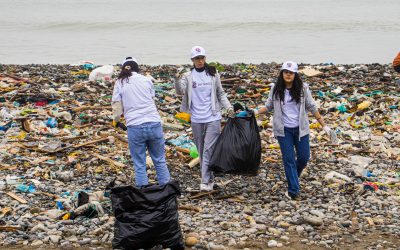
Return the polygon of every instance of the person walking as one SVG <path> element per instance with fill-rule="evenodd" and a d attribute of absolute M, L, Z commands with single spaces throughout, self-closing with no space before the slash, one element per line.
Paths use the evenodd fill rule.
<path fill-rule="evenodd" d="M 230 117 L 234 117 L 234 113 L 233 108 L 228 99 L 222 87 L 220 76 L 215 67 L 210 66 L 206 62 L 206 53 L 204 48 L 199 46 L 194 46 L 191 50 L 191 60 L 194 66 L 190 71 L 183 74 L 177 73 L 175 81 L 175 88 L 177 95 L 183 95 L 181 107 L 181 112 L 185 112 L 191 114 L 191 124 L 194 141 L 199 152 L 201 173 L 201 178 L 200 191 L 211 191 L 214 187 L 214 175 L 209 169 L 209 165 L 215 144 L 221 132 L 221 108 L 226 109 Z"/>
<path fill-rule="evenodd" d="M 116 127 L 120 120 L 122 113 L 126 121 L 128 136 L 128 141 L 130 152 L 134 166 L 135 174 L 135 182 L 136 186 L 140 187 L 148 185 L 148 178 L 146 170 L 146 149 L 147 149 L 154 164 L 156 170 L 157 180 L 160 185 L 164 185 L 170 181 L 170 174 L 166 164 L 165 153 L 165 145 L 164 136 L 161 123 L 161 119 L 154 102 L 155 92 L 152 81 L 139 73 L 139 67 L 137 61 L 134 57 L 127 57 L 122 63 L 122 68 L 115 83 L 112 98 L 113 120 L 113 126 Z"/>
<path fill-rule="evenodd" d="M 273 132 L 279 143 L 281 151 L 286 178 L 288 186 L 288 192 L 286 192 L 286 196 L 291 199 L 296 200 L 300 199 L 300 192 L 299 177 L 306 166 L 310 158 L 309 127 L 308 112 L 311 112 L 321 125 L 326 133 L 333 139 L 336 134 L 325 124 L 324 120 L 318 110 L 308 85 L 302 81 L 298 73 L 298 66 L 296 62 L 288 61 L 282 65 L 276 84 L 271 89 L 265 107 L 253 110 L 255 114 L 264 114 L 273 111 Z"/>

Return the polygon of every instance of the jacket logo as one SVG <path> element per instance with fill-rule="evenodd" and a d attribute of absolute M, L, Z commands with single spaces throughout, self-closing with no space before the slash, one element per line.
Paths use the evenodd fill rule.
<path fill-rule="evenodd" d="M 197 86 L 197 82 L 193 81 L 192 88 L 196 88 Z"/>

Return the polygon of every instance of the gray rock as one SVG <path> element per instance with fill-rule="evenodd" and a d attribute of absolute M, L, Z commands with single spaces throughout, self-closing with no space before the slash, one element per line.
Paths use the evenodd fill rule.
<path fill-rule="evenodd" d="M 301 243 L 305 244 L 309 242 L 309 240 L 307 239 L 303 239 L 302 238 Z"/>
<path fill-rule="evenodd" d="M 284 241 L 289 242 L 290 238 L 286 236 L 281 236 L 280 239 Z"/>
<path fill-rule="evenodd" d="M 257 230 L 256 228 L 252 228 L 245 230 L 245 232 L 246 235 L 254 234 L 258 231 Z"/>
<path fill-rule="evenodd" d="M 91 239 L 90 238 L 86 238 L 82 240 L 77 241 L 79 242 L 76 242 L 80 245 L 85 245 L 90 243 L 91 241 Z"/>
<path fill-rule="evenodd" d="M 309 224 L 315 226 L 321 226 L 323 223 L 323 219 L 319 217 L 315 216 L 304 216 L 304 221 Z"/>
<path fill-rule="evenodd" d="M 304 227 L 300 226 L 296 226 L 296 232 L 300 234 L 301 234 L 305 231 Z"/>
<path fill-rule="evenodd" d="M 211 250 L 224 250 L 226 249 L 225 246 L 221 245 L 217 245 L 212 242 L 208 244 L 208 248 Z"/>
<path fill-rule="evenodd" d="M 278 243 L 278 242 L 274 240 L 270 240 L 268 243 L 268 247 L 270 248 L 277 247 Z"/>
<path fill-rule="evenodd" d="M 31 245 L 32 247 L 36 247 L 40 246 L 44 244 L 43 241 L 39 240 L 34 240 L 36 241 L 33 241 Z"/>
<path fill-rule="evenodd" d="M 57 235 L 50 235 L 49 237 L 51 242 L 55 244 L 58 244 L 61 239 L 61 236 Z"/>

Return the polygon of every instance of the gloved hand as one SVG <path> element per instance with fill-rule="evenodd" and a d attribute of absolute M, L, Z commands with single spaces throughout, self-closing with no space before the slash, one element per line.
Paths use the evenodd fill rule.
<path fill-rule="evenodd" d="M 112 126 L 115 128 L 120 128 L 125 131 L 127 130 L 127 126 L 126 128 L 125 124 L 122 123 L 118 121 L 117 123 L 114 119 L 112 122 Z"/>
<path fill-rule="evenodd" d="M 338 141 L 336 133 L 326 125 L 323 128 L 324 132 L 329 136 L 332 143 L 337 143 Z"/>
<path fill-rule="evenodd" d="M 185 69 L 183 68 L 178 68 L 177 70 L 176 68 L 175 78 L 179 78 L 177 79 L 181 78 L 181 77 L 185 71 Z"/>
<path fill-rule="evenodd" d="M 332 130 L 326 125 L 323 127 L 324 132 L 328 135 L 330 135 Z"/>
<path fill-rule="evenodd" d="M 228 117 L 233 118 L 235 118 L 235 114 L 236 115 L 234 111 L 233 107 L 230 107 L 230 109 L 229 107 L 227 111 Z"/>

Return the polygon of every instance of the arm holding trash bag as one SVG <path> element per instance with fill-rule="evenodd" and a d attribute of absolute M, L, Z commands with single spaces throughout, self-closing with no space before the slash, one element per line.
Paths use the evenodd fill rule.
<path fill-rule="evenodd" d="M 219 73 L 217 71 L 215 75 L 216 79 L 216 96 L 221 104 L 223 105 L 221 106 L 227 110 L 227 113 L 230 118 L 234 118 L 235 116 L 234 108 L 233 107 L 229 101 L 227 97 L 227 95 L 223 89 Z"/>
<path fill-rule="evenodd" d="M 323 128 L 324 132 L 328 135 L 329 135 L 331 141 L 336 142 L 337 138 L 335 132 L 331 130 L 331 128 L 325 124 L 324 120 L 319 112 L 314 99 L 313 98 L 310 90 L 308 86 L 305 89 L 305 107 L 307 111 L 311 112 Z M 273 87 L 272 87 L 267 100 L 265 107 L 260 108 L 259 110 L 255 109 L 253 110 L 255 115 L 262 114 L 266 114 L 267 112 L 271 112 L 273 109 Z"/>
<path fill-rule="evenodd" d="M 119 127 L 124 130 L 127 130 L 126 126 L 120 122 L 120 117 L 121 117 L 123 113 L 123 109 L 122 100 L 120 92 L 121 86 L 120 81 L 117 81 L 114 86 L 113 94 L 112 99 L 112 105 L 113 117 L 112 126 L 115 128 Z"/>
<path fill-rule="evenodd" d="M 267 112 L 269 112 L 273 111 L 274 107 L 273 102 L 273 92 L 274 86 L 272 86 L 267 99 L 265 107 L 260 108 L 259 110 L 255 109 L 253 111 L 255 115 L 262 114 L 267 114 Z"/>

